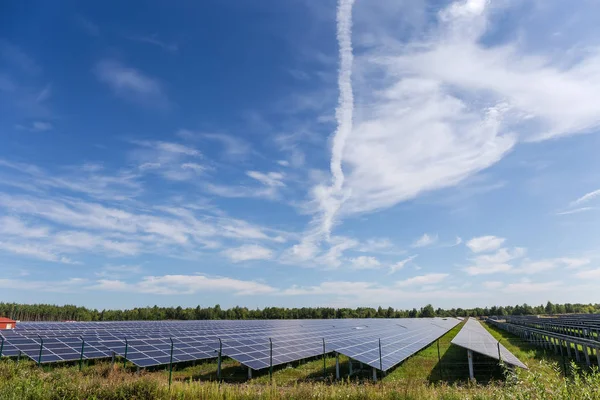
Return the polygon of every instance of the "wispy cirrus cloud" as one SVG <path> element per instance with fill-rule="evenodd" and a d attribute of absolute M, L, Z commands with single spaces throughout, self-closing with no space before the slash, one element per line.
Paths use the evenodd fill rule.
<path fill-rule="evenodd" d="M 18 124 L 16 126 L 17 129 L 32 132 L 43 132 L 48 131 L 53 129 L 53 125 L 51 123 L 42 121 L 33 121 L 30 125 L 26 125 Z"/>
<path fill-rule="evenodd" d="M 5 39 L 0 39 L 0 57 L 5 60 L 5 62 L 10 64 L 27 74 L 36 75 L 40 73 L 42 69 L 32 57 L 15 44 Z"/>
<path fill-rule="evenodd" d="M 411 244 L 411 247 L 416 248 L 428 247 L 434 244 L 438 241 L 438 235 L 430 235 L 426 233 L 425 233 Z"/>
<path fill-rule="evenodd" d="M 245 245 L 235 248 L 231 248 L 224 251 L 221 253 L 234 262 L 239 262 L 253 260 L 267 260 L 273 258 L 274 254 L 272 250 L 268 248 L 262 246 L 256 245 Z"/>
<path fill-rule="evenodd" d="M 417 255 L 413 255 L 411 256 L 406 258 L 392 265 L 389 269 L 389 273 L 390 275 L 404 268 L 405 265 L 411 262 L 416 258 L 419 256 Z"/>
<path fill-rule="evenodd" d="M 473 238 L 467 241 L 466 245 L 472 252 L 476 253 L 492 251 L 499 249 L 505 241 L 505 238 L 489 235 L 487 236 L 482 236 Z"/>
<path fill-rule="evenodd" d="M 400 281 L 396 282 L 395 285 L 399 287 L 409 287 L 429 285 L 436 284 L 441 282 L 445 280 L 450 275 L 446 273 L 432 273 L 428 274 L 417 276 Z"/>
<path fill-rule="evenodd" d="M 593 206 L 587 206 L 586 204 L 594 201 L 595 199 L 600 198 L 600 189 L 589 192 L 583 195 L 571 202 L 566 210 L 562 211 L 556 212 L 556 215 L 562 216 L 563 215 L 568 215 L 577 214 L 597 209 L 599 207 Z"/>
<path fill-rule="evenodd" d="M 587 193 L 570 203 L 571 206 L 577 206 L 590 201 L 596 198 L 600 197 L 600 189 L 599 189 Z"/>
<path fill-rule="evenodd" d="M 97 63 L 93 70 L 98 80 L 107 85 L 117 96 L 144 106 L 155 108 L 164 108 L 168 107 L 170 102 L 163 86 L 158 79 L 148 76 L 140 70 L 123 64 L 114 60 L 106 59 Z"/>
<path fill-rule="evenodd" d="M 179 49 L 177 43 L 164 41 L 159 39 L 157 34 L 153 34 L 151 35 L 139 35 L 127 36 L 128 39 L 137 42 L 152 45 L 161 48 L 161 49 L 172 53 L 176 53 Z"/>
<path fill-rule="evenodd" d="M 376 257 L 370 256 L 361 256 L 354 258 L 350 258 L 349 261 L 353 269 L 375 269 L 380 267 L 381 263 Z"/>
<path fill-rule="evenodd" d="M 97 24 L 81 14 L 76 14 L 74 17 L 74 21 L 77 26 L 86 33 L 91 36 L 95 37 L 99 37 L 101 32 Z"/>
<path fill-rule="evenodd" d="M 130 152 L 130 158 L 134 160 L 138 165 L 139 171 L 143 173 L 154 173 L 168 180 L 175 181 L 184 181 L 196 178 L 212 168 L 205 164 L 201 164 L 197 161 L 203 158 L 202 153 L 197 149 L 189 145 L 175 142 L 141 140 L 143 141 L 132 141 L 133 144 L 138 146 Z"/>
<path fill-rule="evenodd" d="M 258 181 L 266 186 L 273 187 L 282 187 L 286 185 L 283 181 L 285 174 L 278 172 L 272 172 L 264 173 L 257 171 L 246 171 L 246 175 Z"/>

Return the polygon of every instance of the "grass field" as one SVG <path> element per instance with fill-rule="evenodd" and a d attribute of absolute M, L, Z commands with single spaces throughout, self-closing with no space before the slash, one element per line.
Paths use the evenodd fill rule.
<path fill-rule="evenodd" d="M 348 378 L 348 358 L 340 356 L 342 380 L 335 382 L 335 357 L 327 357 L 325 379 L 323 375 L 323 359 L 315 359 L 274 369 L 272 380 L 267 371 L 255 371 L 252 379 L 247 381 L 247 370 L 234 361 L 225 359 L 223 363 L 223 383 L 216 382 L 216 362 L 207 362 L 176 368 L 173 372 L 173 383 L 170 389 L 168 383 L 168 371 L 162 369 L 137 373 L 133 367 L 101 362 L 86 366 L 79 372 L 77 365 L 39 368 L 32 362 L 15 363 L 12 359 L 0 361 L 0 399 L 255 399 L 462 399 L 600 399 L 600 375 L 596 369 L 589 371 L 570 370 L 569 377 L 564 377 L 564 361 L 553 353 L 546 352 L 493 327 L 487 326 L 490 332 L 529 367 L 528 371 L 517 371 L 504 377 L 505 371 L 492 360 L 481 357 L 475 358 L 475 375 L 478 383 L 467 382 L 468 370 L 465 350 L 449 344 L 460 329 L 460 325 L 439 339 L 439 357 L 438 344 L 434 343 L 398 366 L 376 383 L 371 382 L 371 369 L 357 370 L 358 362 L 353 365 L 354 374 Z"/>

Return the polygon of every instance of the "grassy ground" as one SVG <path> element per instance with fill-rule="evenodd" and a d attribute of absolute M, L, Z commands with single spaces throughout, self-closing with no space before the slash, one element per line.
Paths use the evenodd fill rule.
<path fill-rule="evenodd" d="M 32 362 L 22 362 L 18 365 L 12 360 L 0 360 L 0 399 L 247 399 L 377 399 L 596 399 L 600 399 L 600 373 L 575 371 L 570 377 L 564 378 L 561 358 L 552 352 L 546 352 L 491 326 L 486 327 L 508 349 L 530 367 L 528 371 L 517 371 L 504 380 L 504 372 L 495 362 L 481 358 L 475 358 L 476 385 L 467 381 L 468 373 L 465 350 L 449 344 L 460 329 L 460 325 L 439 340 L 439 358 L 437 342 L 402 363 L 375 384 L 370 381 L 371 369 L 360 371 L 348 378 L 348 358 L 340 356 L 342 380 L 335 383 L 335 357 L 326 358 L 326 379 L 323 378 L 323 360 L 316 359 L 275 368 L 271 381 L 267 371 L 254 371 L 253 380 L 247 380 L 247 370 L 235 361 L 226 359 L 223 363 L 223 383 L 216 382 L 216 363 L 212 361 L 179 367 L 174 370 L 172 388 L 168 387 L 168 373 L 165 369 L 145 370 L 136 375 L 134 367 L 123 368 L 122 364 L 111 365 L 103 362 L 87 366 L 80 373 L 76 365 L 40 369 Z M 359 366 L 355 362 L 354 371 Z"/>

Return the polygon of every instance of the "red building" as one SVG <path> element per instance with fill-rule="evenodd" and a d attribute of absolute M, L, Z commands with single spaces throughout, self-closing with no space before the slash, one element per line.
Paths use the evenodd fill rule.
<path fill-rule="evenodd" d="M 13 320 L 8 318 L 0 317 L 0 330 L 7 329 L 14 329 L 16 326 L 16 321 Z"/>

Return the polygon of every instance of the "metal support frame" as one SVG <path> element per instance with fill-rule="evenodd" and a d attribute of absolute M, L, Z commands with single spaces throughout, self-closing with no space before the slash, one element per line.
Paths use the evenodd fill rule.
<path fill-rule="evenodd" d="M 17 365 L 20 361 L 21 355 L 21 351 L 19 349 L 17 357 Z"/>
<path fill-rule="evenodd" d="M 377 370 L 374 366 L 372 369 L 373 378 L 373 382 L 377 382 Z"/>
<path fill-rule="evenodd" d="M 340 372 L 339 357 L 339 353 L 336 352 L 335 356 L 335 360 L 336 364 L 335 363 L 336 375 L 336 380 L 339 380 L 340 378 Z"/>
<path fill-rule="evenodd" d="M 348 365 L 349 371 L 349 375 L 350 377 L 353 373 L 353 368 L 352 359 L 349 359 L 349 367 Z"/>
<path fill-rule="evenodd" d="M 273 369 L 273 349 L 272 338 L 269 338 L 270 348 L 270 359 L 269 376 L 271 381 L 272 381 Z"/>
<path fill-rule="evenodd" d="M 562 339 L 559 339 L 560 351 L 561 358 L 564 370 L 564 375 L 567 376 L 568 371 L 566 361 L 564 356 L 563 341 Z"/>
<path fill-rule="evenodd" d="M 383 375 L 382 359 L 382 355 L 381 342 L 381 338 L 379 338 L 379 342 L 378 345 L 379 349 L 380 369 L 382 372 Z"/>
<path fill-rule="evenodd" d="M 325 338 L 322 339 L 323 345 L 323 357 L 322 355 L 323 361 L 323 377 L 325 380 L 326 376 L 326 353 Z"/>
<path fill-rule="evenodd" d="M 218 359 L 217 374 L 217 378 L 220 382 L 221 378 L 221 373 L 222 355 L 222 341 L 219 337 L 219 342 Z"/>
<path fill-rule="evenodd" d="M 578 346 L 578 344 L 576 343 L 574 343 L 574 353 L 575 351 L 576 360 L 577 362 L 581 362 Z"/>
<path fill-rule="evenodd" d="M 441 355 L 440 348 L 439 339 L 436 340 L 437 344 L 438 363 L 439 368 L 440 380 L 443 380 L 442 363 L 441 359 Z"/>
<path fill-rule="evenodd" d="M 123 368 L 126 368 L 127 357 L 128 349 L 128 340 L 126 336 L 125 339 L 125 350 L 124 355 Z"/>
<path fill-rule="evenodd" d="M 114 351 L 112 351 L 111 354 L 111 368 L 114 367 L 115 361 L 116 356 Z"/>
<path fill-rule="evenodd" d="M 501 355 L 500 342 L 499 340 L 497 344 L 498 354 L 498 358 L 500 363 L 502 364 L 503 361 Z"/>
<path fill-rule="evenodd" d="M 171 387 L 172 381 L 173 357 L 174 345 L 173 340 L 170 336 L 170 341 L 171 345 L 170 350 L 169 372 L 169 390 Z"/>
<path fill-rule="evenodd" d="M 0 349 L 0 357 L 1 357 L 3 352 L 4 342 L 5 340 L 3 336 L 0 336 L 1 340 Z"/>
<path fill-rule="evenodd" d="M 473 358 L 473 355 L 472 350 L 467 350 L 468 362 L 469 372 L 469 376 L 471 380 L 474 380 Z"/>
<path fill-rule="evenodd" d="M 248 369 L 248 380 L 252 379 L 252 370 L 249 366 Z"/>
<path fill-rule="evenodd" d="M 585 358 L 587 366 L 589 367 L 591 365 L 590 360 L 588 348 L 586 345 L 582 345 L 582 349 L 584 353 Z"/>
<path fill-rule="evenodd" d="M 85 341 L 83 337 L 81 337 L 82 342 L 80 355 L 79 366 L 79 371 L 81 371 L 82 370 L 83 362 L 84 353 Z"/>
<path fill-rule="evenodd" d="M 43 338 L 40 338 L 42 337 L 38 335 L 38 337 L 40 340 L 40 347 L 38 359 L 38 361 L 37 363 L 39 367 L 41 365 L 41 361 L 43 348 Z"/>
<path fill-rule="evenodd" d="M 599 367 L 600 369 L 600 347 L 597 347 L 596 350 L 596 354 Z"/>

